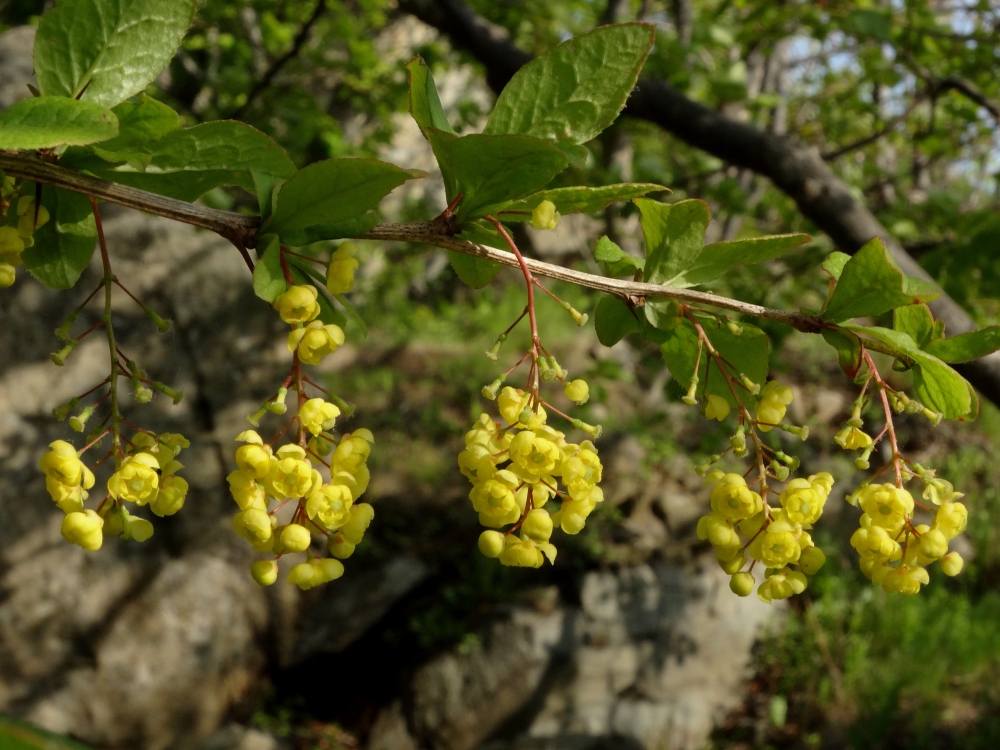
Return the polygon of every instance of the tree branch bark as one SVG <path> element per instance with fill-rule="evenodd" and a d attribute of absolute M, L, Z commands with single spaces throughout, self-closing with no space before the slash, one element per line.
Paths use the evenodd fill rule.
<path fill-rule="evenodd" d="M 824 161 L 818 150 L 794 138 L 766 133 L 749 124 L 736 121 L 688 97 L 664 81 L 643 79 L 632 93 L 623 114 L 656 124 L 689 144 L 734 165 L 747 168 L 766 177 L 796 202 L 801 212 L 827 234 L 840 249 L 851 254 L 874 237 L 881 237 L 904 273 L 930 281 L 934 281 L 905 250 Z M 533 58 L 513 43 L 506 31 L 476 14 L 460 0 L 399 0 L 399 7 L 445 34 L 457 46 L 469 52 L 485 67 L 487 83 L 498 93 L 517 70 Z M 1000 406 L 1000 353 L 995 353 L 974 362 L 955 366 L 988 400 Z M 935 315 L 943 321 L 952 335 L 977 328 L 967 313 L 945 294 L 930 305 Z"/>

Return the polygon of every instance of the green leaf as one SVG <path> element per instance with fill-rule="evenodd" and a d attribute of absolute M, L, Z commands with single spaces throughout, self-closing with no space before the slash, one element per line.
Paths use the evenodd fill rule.
<path fill-rule="evenodd" d="M 335 298 L 344 308 L 348 317 L 351 321 L 358 329 L 361 334 L 362 338 L 367 338 L 368 334 L 368 330 L 366 325 L 354 306 L 347 300 L 344 294 L 338 294 Z"/>
<path fill-rule="evenodd" d="M 343 221 L 330 224 L 320 224 L 307 227 L 303 229 L 290 231 L 283 233 L 282 240 L 286 245 L 296 247 L 328 240 L 347 238 L 356 238 L 366 233 L 378 223 L 378 218 L 376 214 L 370 212 Z"/>
<path fill-rule="evenodd" d="M 893 329 L 908 334 L 920 348 L 926 348 L 927 343 L 932 339 L 934 324 L 934 318 L 928 306 L 923 304 L 898 307 L 893 310 Z"/>
<path fill-rule="evenodd" d="M 281 147 L 267 135 L 245 124 L 233 121 L 214 121 L 170 132 L 150 147 L 149 165 L 142 172 L 127 164 L 112 169 L 102 163 L 73 166 L 86 169 L 99 177 L 182 200 L 192 201 L 219 185 L 236 185 L 255 195 L 258 189 L 250 170 L 285 179 L 291 178 L 296 172 L 294 165 Z"/>
<path fill-rule="evenodd" d="M 715 349 L 736 369 L 728 373 L 735 377 L 743 373 L 755 383 L 762 384 L 767 380 L 770 343 L 766 334 L 758 328 L 747 323 L 741 323 L 742 332 L 738 337 L 714 317 L 698 315 L 698 320 Z M 676 328 L 663 334 L 664 338 L 660 348 L 665 362 L 676 380 L 686 390 L 690 385 L 698 356 L 698 338 L 696 330 L 690 320 L 684 319 Z M 713 394 L 722 397 L 733 407 L 737 404 L 732 392 L 714 360 L 708 366 L 710 356 L 706 348 L 702 351 L 698 366 L 699 382 L 697 391 L 698 395 Z M 756 398 L 737 385 L 736 390 L 743 402 L 749 406 Z"/>
<path fill-rule="evenodd" d="M 458 189 L 464 196 L 456 212 L 456 219 L 461 223 L 469 219 L 493 213 L 511 201 L 519 199 L 539 190 L 567 167 L 567 161 L 557 148 L 538 138 L 516 135 L 483 135 L 473 134 L 456 139 L 451 143 L 450 158 L 458 180 Z"/>
<path fill-rule="evenodd" d="M 0 112 L 0 150 L 23 151 L 70 145 L 83 145 L 112 139 L 119 133 L 118 122 L 113 112 L 97 104 L 52 96 L 22 99 Z"/>
<path fill-rule="evenodd" d="M 920 349 L 914 340 L 906 333 L 880 327 L 871 327 L 842 323 L 841 328 L 852 331 L 862 336 L 868 336 L 887 344 L 904 356 L 913 361 L 913 383 L 916 396 L 927 407 L 942 414 L 948 419 L 973 418 L 978 409 L 978 401 L 973 389 L 958 373 L 937 357 Z"/>
<path fill-rule="evenodd" d="M 850 261 L 851 256 L 845 253 L 839 251 L 835 251 L 829 254 L 821 265 L 822 269 L 830 275 L 835 280 L 839 280 L 845 265 Z"/>
<path fill-rule="evenodd" d="M 693 266 L 704 246 L 705 231 L 712 217 L 707 204 L 700 200 L 686 200 L 673 204 L 665 204 L 647 199 L 638 199 L 634 202 L 639 207 L 641 224 L 646 244 L 645 278 L 647 282 L 659 284 L 667 283 Z"/>
<path fill-rule="evenodd" d="M 423 129 L 424 134 L 431 146 L 441 172 L 449 204 L 459 195 L 459 187 L 458 178 L 451 154 L 451 149 L 458 136 L 454 134 L 428 127 Z"/>
<path fill-rule="evenodd" d="M 810 241 L 811 236 L 803 234 L 786 234 L 715 243 L 704 246 L 694 263 L 689 269 L 668 282 L 670 286 L 685 287 L 706 283 L 739 266 L 759 263 L 779 257 L 794 248 Z"/>
<path fill-rule="evenodd" d="M 892 34 L 893 22 L 891 13 L 881 9 L 857 8 L 850 11 L 847 17 L 848 26 L 858 34 L 887 42 L 891 40 Z"/>
<path fill-rule="evenodd" d="M 470 287 L 477 289 L 485 287 L 497 274 L 502 269 L 502 265 L 490 260 L 454 251 L 449 251 L 449 259 L 452 266 L 461 280 Z"/>
<path fill-rule="evenodd" d="M 280 262 L 280 240 L 276 234 L 265 234 L 259 238 L 257 249 L 258 261 L 255 266 L 253 274 L 253 286 L 256 296 L 268 302 L 273 302 L 275 298 L 287 290 L 288 286 Z"/>
<path fill-rule="evenodd" d="M 555 205 L 560 214 L 566 215 L 576 213 L 596 213 L 612 203 L 628 201 L 652 192 L 668 191 L 665 187 L 652 183 L 624 183 L 597 187 L 571 187 L 542 191 L 534 194 L 505 208 L 503 218 L 507 221 L 531 221 L 530 212 L 544 200 L 549 200 Z M 511 210 L 527 212 L 523 214 L 510 214 Z"/>
<path fill-rule="evenodd" d="M 974 331 L 967 332 L 950 338 L 931 340 L 924 347 L 926 352 L 948 363 L 960 363 L 969 362 L 989 354 L 1000 349 L 1000 326 L 994 325 Z"/>
<path fill-rule="evenodd" d="M 631 308 L 619 298 L 611 295 L 606 295 L 601 298 L 595 310 L 595 327 L 598 338 L 604 346 L 611 347 L 627 335 L 638 332 L 640 328 L 640 324 Z"/>
<path fill-rule="evenodd" d="M 266 229 L 279 235 L 290 234 L 317 225 L 332 225 L 355 218 L 376 207 L 383 198 L 396 187 L 414 176 L 412 173 L 388 163 L 373 159 L 341 158 L 314 163 L 298 172 L 282 186 L 277 199 L 277 206 Z"/>
<path fill-rule="evenodd" d="M 127 162 L 140 171 L 150 164 L 152 159 L 151 146 L 169 133 L 180 129 L 183 125 L 183 120 L 176 112 L 166 105 L 143 94 L 138 102 L 126 101 L 114 107 L 112 111 L 118 119 L 119 125 L 118 136 L 92 147 L 92 151 L 106 161 L 117 163 Z"/>
<path fill-rule="evenodd" d="M 411 115 L 421 128 L 431 127 L 447 133 L 455 132 L 448 121 L 440 101 L 436 87 L 428 67 L 422 58 L 417 56 L 407 64 L 410 90 L 409 107 Z"/>
<path fill-rule="evenodd" d="M 39 23 L 34 46 L 34 66 L 41 94 L 73 98 L 78 97 L 110 108 L 144 90 L 169 63 L 192 21 L 197 8 L 197 0 L 59 0 L 53 9 L 43 15 Z"/>
<path fill-rule="evenodd" d="M 90 750 L 89 747 L 67 737 L 44 730 L 27 723 L 8 716 L 0 715 L 0 748 L 7 750 Z"/>
<path fill-rule="evenodd" d="M 83 271 L 88 265 L 95 249 L 97 237 L 96 224 L 88 197 L 79 194 L 44 186 L 42 190 L 41 204 L 47 208 L 50 214 L 50 221 L 38 228 L 34 234 L 34 245 L 24 250 L 22 257 L 26 269 L 43 284 L 54 289 L 68 289 L 74 286 Z"/>
<path fill-rule="evenodd" d="M 840 367 L 852 379 L 857 375 L 861 367 L 862 361 L 861 341 L 854 333 L 837 328 L 833 329 L 824 329 L 821 333 L 825 341 L 837 350 Z"/>
<path fill-rule="evenodd" d="M 574 145 L 589 142 L 614 121 L 623 108 L 654 41 L 655 29 L 646 24 L 626 24 L 600 28 L 562 43 L 521 68 L 502 91 L 484 129 L 484 134 L 526 134 Z"/>
<path fill-rule="evenodd" d="M 940 296 L 940 290 L 928 282 L 904 275 L 899 269 L 880 238 L 876 237 L 866 244 L 845 265 L 832 295 L 821 317 L 825 320 L 838 322 L 860 317 L 872 317 L 899 307 L 932 300 Z"/>
<path fill-rule="evenodd" d="M 626 253 L 615 243 L 606 236 L 601 236 L 595 248 L 594 255 L 596 260 L 605 264 L 608 275 L 614 277 L 629 275 L 634 276 L 636 271 L 643 268 L 644 260 L 637 258 Z"/>

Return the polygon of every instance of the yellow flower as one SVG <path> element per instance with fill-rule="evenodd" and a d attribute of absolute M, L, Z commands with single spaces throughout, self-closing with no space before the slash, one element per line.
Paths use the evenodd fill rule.
<path fill-rule="evenodd" d="M 760 560 L 767 568 L 779 568 L 790 563 L 796 562 L 799 558 L 801 551 L 790 524 L 779 522 L 772 522 L 762 536 L 761 555 Z"/>
<path fill-rule="evenodd" d="M 272 305 L 284 322 L 294 325 L 305 324 L 315 319 L 320 314 L 320 306 L 318 302 L 318 291 L 313 285 L 298 285 L 289 287 L 288 290 L 276 297 Z"/>
<path fill-rule="evenodd" d="M 335 404 L 329 403 L 320 398 L 314 398 L 306 401 L 301 408 L 298 415 L 304 427 L 313 435 L 318 435 L 324 431 L 331 430 L 334 426 L 336 418 L 341 415 L 341 411 Z"/>
<path fill-rule="evenodd" d="M 499 532 L 491 530 L 485 530 L 480 536 L 478 542 L 479 549 L 483 555 L 489 558 L 498 558 L 504 549 L 504 535 Z"/>
<path fill-rule="evenodd" d="M 738 534 L 729 524 L 726 518 L 719 513 L 713 512 L 699 519 L 696 529 L 696 534 L 699 539 L 709 541 L 715 548 L 731 548 L 740 546 L 740 540 Z"/>
<path fill-rule="evenodd" d="M 469 496 L 474 508 L 479 514 L 481 523 L 486 526 L 499 527 L 516 521 L 520 515 L 520 510 L 517 504 L 512 491 L 519 483 L 516 477 L 508 471 L 501 471 L 496 473 L 497 479 L 492 479 L 474 486 Z M 510 475 L 513 481 L 504 481 L 504 475 Z"/>
<path fill-rule="evenodd" d="M 126 458 L 122 464 L 121 468 L 110 477 L 107 484 L 108 490 L 112 497 L 144 505 L 159 487 L 159 476 L 155 470 L 158 466 L 157 460 L 149 454 L 141 453 Z"/>
<path fill-rule="evenodd" d="M 964 565 L 964 560 L 958 552 L 953 551 L 942 557 L 939 563 L 942 572 L 951 577 L 957 576 L 961 571 Z"/>
<path fill-rule="evenodd" d="M 541 550 L 530 540 L 520 540 L 512 534 L 506 537 L 504 550 L 499 557 L 500 562 L 505 566 L 538 568 L 543 564 L 544 558 Z"/>
<path fill-rule="evenodd" d="M 83 504 L 89 494 L 79 485 L 66 485 L 51 477 L 46 477 L 46 488 L 56 505 L 65 513 L 83 510 Z"/>
<path fill-rule="evenodd" d="M 730 580 L 730 588 L 732 592 L 742 597 L 746 597 L 752 592 L 755 582 L 752 574 L 748 572 L 738 572 L 733 574 Z"/>
<path fill-rule="evenodd" d="M 304 526 L 294 523 L 289 523 L 282 531 L 280 535 L 280 544 L 285 551 L 292 553 L 304 552 L 311 545 L 311 534 Z"/>
<path fill-rule="evenodd" d="M 948 539 L 939 529 L 932 529 L 922 533 L 919 542 L 919 551 L 924 557 L 934 560 L 944 557 L 948 551 Z"/>
<path fill-rule="evenodd" d="M 936 511 L 932 527 L 939 530 L 949 539 L 953 539 L 965 530 L 968 518 L 968 512 L 966 506 L 961 503 L 944 502 Z"/>
<path fill-rule="evenodd" d="M 493 456 L 485 445 L 474 443 L 458 454 L 458 463 L 461 473 L 473 483 L 480 483 L 489 479 L 497 471 Z"/>
<path fill-rule="evenodd" d="M 233 526 L 236 533 L 254 545 L 262 544 L 271 540 L 273 535 L 274 521 L 265 511 L 255 508 L 251 508 L 235 515 L 233 519 Z"/>
<path fill-rule="evenodd" d="M 366 440 L 353 434 L 344 434 L 333 455 L 333 464 L 340 470 L 352 471 L 366 461 L 371 452 L 371 444 Z"/>
<path fill-rule="evenodd" d="M 759 494 L 749 489 L 743 477 L 737 474 L 726 474 L 716 485 L 712 490 L 710 497 L 712 509 L 726 519 L 736 521 L 745 519 L 755 515 L 763 510 L 763 501 Z"/>
<path fill-rule="evenodd" d="M 260 479 L 267 475 L 270 469 L 272 460 L 272 454 L 270 446 L 255 444 L 248 444 L 240 447 L 236 450 L 235 459 L 237 466 L 249 477 L 253 479 Z"/>
<path fill-rule="evenodd" d="M 814 575 L 825 564 L 826 558 L 822 550 L 815 546 L 808 546 L 802 549 L 798 562 L 799 567 L 806 575 Z"/>
<path fill-rule="evenodd" d="M 232 496 L 241 510 L 246 510 L 253 506 L 262 510 L 266 510 L 266 497 L 263 487 L 251 477 L 239 469 L 230 473 L 227 478 Z"/>
<path fill-rule="evenodd" d="M 289 334 L 287 345 L 289 351 L 297 352 L 301 363 L 312 365 L 319 364 L 325 356 L 333 352 L 343 344 L 345 340 L 344 332 L 339 326 L 332 324 L 325 325 L 321 322 L 313 320 L 307 327 L 294 330 Z"/>
<path fill-rule="evenodd" d="M 4 262 L 0 262 L 0 288 L 7 288 L 13 285 L 16 279 L 16 268 L 11 264 Z"/>
<path fill-rule="evenodd" d="M 525 430 L 514 436 L 509 449 L 509 455 L 516 467 L 522 471 L 518 472 L 524 480 L 533 481 L 540 477 L 551 474 L 556 468 L 562 457 L 561 452 L 557 446 L 548 440 L 537 436 L 533 431 Z"/>
<path fill-rule="evenodd" d="M 18 256 L 24 249 L 24 242 L 17 230 L 13 227 L 9 226 L 0 226 L 0 256 Z"/>
<path fill-rule="evenodd" d="M 339 534 L 334 534 L 329 538 L 328 545 L 328 549 L 333 557 L 340 559 L 346 559 L 350 557 L 355 550 L 356 545 L 349 542 Z"/>
<path fill-rule="evenodd" d="M 889 569 L 882 580 L 882 589 L 888 593 L 900 593 L 910 595 L 919 593 L 921 584 L 926 585 L 929 581 L 929 576 L 925 568 L 919 567 L 911 567 L 902 565 L 898 567 Z"/>
<path fill-rule="evenodd" d="M 159 490 L 149 503 L 151 511 L 156 515 L 162 517 L 173 515 L 183 507 L 189 487 L 188 482 L 180 476 L 168 475 L 161 478 Z"/>
<path fill-rule="evenodd" d="M 353 502 L 351 490 L 347 486 L 340 484 L 329 484 L 319 488 L 310 495 L 306 505 L 306 512 L 310 519 L 318 521 L 325 528 L 331 531 L 336 530 L 347 522 Z"/>
<path fill-rule="evenodd" d="M 595 485 L 602 481 L 603 467 L 596 452 L 582 447 L 576 454 L 567 457 L 563 460 L 559 468 L 559 473 L 571 496 L 575 498 L 579 495 L 588 495 Z"/>
<path fill-rule="evenodd" d="M 848 425 L 841 429 L 834 438 L 836 443 L 846 450 L 855 450 L 867 448 L 872 445 L 872 438 L 857 427 Z"/>
<path fill-rule="evenodd" d="M 807 479 L 797 478 L 788 482 L 785 489 L 779 496 L 779 502 L 785 510 L 789 520 L 793 523 L 808 525 L 815 523 L 823 512 L 827 492 L 823 491 L 823 485 L 816 486 Z"/>
<path fill-rule="evenodd" d="M 354 506 L 350 512 L 350 517 L 346 524 L 339 529 L 339 535 L 345 540 L 355 545 L 359 544 L 362 540 L 365 532 L 369 526 L 374 517 L 374 508 L 369 504 L 365 503 L 361 503 Z"/>
<path fill-rule="evenodd" d="M 22 196 L 18 206 L 18 212 L 20 216 L 17 229 L 19 235 L 23 238 L 31 237 L 36 229 L 47 223 L 50 217 L 49 212 L 44 205 L 38 208 L 37 220 L 35 216 L 33 197 L 31 203 L 27 205 L 25 211 L 21 213 L 21 202 L 25 200 Z"/>
<path fill-rule="evenodd" d="M 359 265 L 358 259 L 354 258 L 356 247 L 350 242 L 343 242 L 331 256 L 327 274 L 327 288 L 331 294 L 337 295 L 349 292 L 353 287 L 355 272 Z"/>
<path fill-rule="evenodd" d="M 559 225 L 560 215 L 552 201 L 547 200 L 543 200 L 536 206 L 532 212 L 531 224 L 535 229 L 544 230 L 553 230 Z"/>
<path fill-rule="evenodd" d="M 502 417 L 511 425 L 517 424 L 519 420 L 521 412 L 527 407 L 529 399 L 529 395 L 518 389 L 508 386 L 502 390 L 497 400 L 498 409 Z"/>
<path fill-rule="evenodd" d="M 75 544 L 88 551 L 95 551 L 101 548 L 103 539 L 102 528 L 105 522 L 95 511 L 88 509 L 87 510 L 70 512 L 65 516 L 61 525 L 61 535 L 69 542 Z"/>
<path fill-rule="evenodd" d="M 577 379 L 566 384 L 564 388 L 564 392 L 568 399 L 579 405 L 585 404 L 589 399 L 589 386 L 585 380 Z"/>
<path fill-rule="evenodd" d="M 303 590 L 307 590 L 336 579 L 342 576 L 344 571 L 343 565 L 337 559 L 323 558 L 317 558 L 292 567 L 289 573 L 288 582 L 296 585 Z"/>
<path fill-rule="evenodd" d="M 78 457 L 76 450 L 69 442 L 57 440 L 50 444 L 51 450 L 43 455 L 38 464 L 45 475 L 63 484 L 72 486 L 79 485 L 86 485 L 86 475 L 89 471 Z M 93 486 L 92 474 L 90 476 L 90 484 L 83 489 L 88 489 Z"/>
<path fill-rule="evenodd" d="M 951 502 L 964 496 L 964 493 L 955 492 L 952 483 L 944 479 L 939 478 L 935 478 L 925 485 L 922 497 L 936 505 L 941 505 L 947 502 Z"/>
<path fill-rule="evenodd" d="M 902 488 L 898 488 L 891 484 L 886 483 L 881 485 L 869 485 L 862 490 L 860 497 L 860 505 L 862 509 L 874 525 L 883 527 L 892 532 L 898 531 L 902 526 L 906 518 L 912 514 L 914 507 L 913 499 L 909 492 Z"/>
<path fill-rule="evenodd" d="M 723 398 L 714 394 L 707 394 L 707 403 L 705 409 L 705 416 L 709 419 L 715 419 L 721 422 L 727 417 L 731 409 L 730 404 Z"/>
<path fill-rule="evenodd" d="M 279 498 L 301 498 L 310 492 L 314 485 L 314 470 L 309 462 L 304 460 L 305 452 L 298 446 L 286 445 L 279 449 L 277 459 L 272 465 L 264 480 L 265 487 L 270 495 Z"/>
<path fill-rule="evenodd" d="M 855 531 L 851 538 L 850 543 L 863 558 L 869 558 L 884 563 L 899 560 L 901 556 L 901 546 L 895 541 L 887 530 L 881 526 L 873 525 L 871 520 L 867 515 L 863 515 L 861 521 L 862 527 Z"/>
<path fill-rule="evenodd" d="M 760 423 L 757 428 L 762 432 L 770 431 L 773 427 L 781 422 L 785 415 L 787 405 L 791 403 L 793 396 L 791 389 L 786 386 L 782 386 L 775 381 L 770 381 L 763 387 L 757 407 L 757 419 Z"/>
<path fill-rule="evenodd" d="M 271 585 L 276 581 L 278 570 L 277 563 L 273 560 L 258 560 L 251 565 L 251 574 L 255 582 L 262 586 L 267 586 Z"/>
<path fill-rule="evenodd" d="M 553 529 L 553 522 L 548 512 L 543 509 L 535 508 L 527 514 L 521 527 L 521 533 L 536 542 L 542 543 L 547 542 L 551 536 Z"/>

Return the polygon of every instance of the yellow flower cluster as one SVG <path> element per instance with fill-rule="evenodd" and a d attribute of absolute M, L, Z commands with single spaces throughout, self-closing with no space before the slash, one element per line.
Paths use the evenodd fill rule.
<path fill-rule="evenodd" d="M 540 567 L 546 557 L 553 563 L 557 550 L 549 541 L 555 525 L 570 535 L 580 533 L 596 504 L 603 501 L 603 493 L 599 486 L 603 468 L 593 442 L 585 440 L 578 444 L 567 443 L 565 434 L 546 424 L 547 415 L 543 407 L 530 408 L 530 395 L 519 389 L 505 387 L 497 399 L 500 413 L 509 426 L 503 427 L 484 412 L 465 436 L 466 448 L 458 456 L 459 469 L 473 484 L 469 497 L 482 525 L 489 527 L 479 538 L 479 548 L 486 557 L 498 558 L 506 566 Z M 575 381 L 568 396 L 583 401 L 588 394 L 583 381 Z M 558 510 L 550 515 L 545 506 L 557 495 L 562 501 Z M 493 530 L 516 523 L 506 534 Z"/>
<path fill-rule="evenodd" d="M 781 422 L 785 415 L 787 407 L 792 402 L 793 394 L 789 387 L 781 385 L 776 381 L 769 381 L 762 388 L 756 410 L 756 417 L 759 423 L 757 428 L 762 432 L 768 432 Z"/>
<path fill-rule="evenodd" d="M 19 199 L 17 205 L 18 223 L 16 227 L 11 225 L 0 226 L 0 288 L 6 288 L 14 283 L 16 275 L 16 267 L 22 264 L 21 254 L 25 248 L 30 247 L 34 244 L 33 235 L 34 231 L 46 223 L 50 218 L 48 210 L 43 206 L 39 206 L 36 224 L 34 196 L 24 196 Z"/>
<path fill-rule="evenodd" d="M 766 603 L 806 590 L 807 576 L 816 573 L 825 562 L 825 554 L 815 546 L 808 531 L 821 515 L 833 484 L 833 476 L 824 472 L 802 479 L 792 479 L 778 497 L 780 507 L 772 507 L 737 474 L 714 471 L 705 480 L 712 488 L 710 497 L 712 511 L 700 519 L 697 526 L 697 538 L 709 541 L 715 549 L 719 564 L 731 577 L 730 588 L 739 595 L 748 596 L 756 583 L 751 572 L 742 570 L 749 560 L 759 561 L 765 568 L 765 579 L 758 589 L 758 597 Z M 788 569 L 788 565 L 795 565 L 799 570 Z"/>
<path fill-rule="evenodd" d="M 297 415 L 304 429 L 313 435 L 306 445 L 286 444 L 274 451 L 253 429 L 236 436 L 243 445 L 236 450 L 235 459 L 238 468 L 227 477 L 231 493 L 240 510 L 233 519 L 233 528 L 259 552 L 272 552 L 277 558 L 287 553 L 309 552 L 314 531 L 328 537 L 327 547 L 334 559 L 316 559 L 310 552 L 307 561 L 293 566 L 287 580 L 305 590 L 340 577 L 345 570 L 339 560 L 349 558 L 375 515 L 372 506 L 355 502 L 367 489 L 370 479 L 367 461 L 374 438 L 368 429 L 343 434 L 338 444 L 329 432 L 341 410 L 336 406 L 316 397 L 305 402 Z M 276 560 L 261 560 L 254 563 L 250 572 L 260 585 L 269 585 L 277 579 Z M 288 524 L 279 525 L 275 512 L 290 501 L 296 501 L 295 509 Z M 328 481 L 314 465 L 309 454 L 316 458 L 330 456 Z M 271 502 L 279 504 L 270 510 Z"/>
<path fill-rule="evenodd" d="M 152 535 L 153 527 L 149 521 L 129 514 L 124 503 L 130 502 L 140 506 L 148 505 L 152 512 L 161 517 L 172 515 L 183 507 L 189 487 L 186 481 L 174 473 L 183 466 L 176 459 L 177 454 L 190 445 L 182 435 L 169 433 L 157 436 L 140 432 L 133 437 L 126 455 L 107 483 L 108 497 L 97 511 L 83 508 L 95 481 L 94 475 L 83 463 L 71 444 L 58 439 L 49 446 L 51 450 L 41 457 L 40 467 L 46 477 L 46 488 L 57 505 L 66 515 L 62 524 L 62 534 L 66 540 L 92 551 L 100 549 L 104 535 L 118 535 L 127 540 L 144 541 Z"/>
<path fill-rule="evenodd" d="M 300 361 L 305 364 L 315 365 L 320 363 L 324 357 L 333 352 L 345 342 L 345 336 L 343 330 L 335 324 L 324 324 L 316 319 L 320 313 L 320 305 L 318 301 L 318 290 L 312 285 L 291 286 L 271 303 L 284 322 L 294 326 L 288 337 L 287 344 L 289 351 L 296 352 Z"/>
<path fill-rule="evenodd" d="M 965 505 L 954 501 L 961 497 L 946 480 L 936 479 L 926 485 L 923 497 L 938 506 L 931 524 L 913 525 L 912 518 L 915 504 L 912 496 L 906 489 L 889 484 L 870 484 L 859 489 L 848 500 L 863 510 L 858 530 L 851 536 L 851 544 L 861 557 L 860 568 L 872 582 L 881 585 L 884 591 L 915 595 L 930 580 L 925 566 L 937 561 L 945 575 L 954 576 L 960 573 L 964 563 L 958 552 L 948 552 L 949 542 L 965 530 L 968 515 Z"/>

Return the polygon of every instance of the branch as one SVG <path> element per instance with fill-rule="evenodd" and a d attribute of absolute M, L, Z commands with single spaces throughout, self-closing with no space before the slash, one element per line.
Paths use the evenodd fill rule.
<path fill-rule="evenodd" d="M 318 0 L 317 6 L 311 16 L 302 27 L 294 39 L 292 48 L 284 55 L 273 63 L 261 79 L 250 91 L 245 102 L 230 115 L 228 119 L 241 119 L 256 99 L 270 84 L 275 75 L 291 60 L 297 57 L 302 47 L 308 39 L 312 28 L 326 9 L 326 0 Z"/>
<path fill-rule="evenodd" d="M 938 91 L 954 90 L 958 91 L 974 102 L 988 111 L 999 124 L 1000 122 L 1000 106 L 986 97 L 981 90 L 968 80 L 957 76 L 948 76 L 934 82 Z"/>
<path fill-rule="evenodd" d="M 747 168 L 771 179 L 773 183 L 795 201 L 803 215 L 829 235 L 838 248 L 852 254 L 874 237 L 881 237 L 904 273 L 929 281 L 935 281 L 909 255 L 861 201 L 853 196 L 848 186 L 836 176 L 817 150 L 793 138 L 766 133 L 747 123 L 739 122 L 685 96 L 665 81 L 645 79 L 634 89 L 623 114 L 654 123 L 682 140 L 735 166 Z M 474 13 L 459 0 L 399 0 L 399 7 L 446 34 L 453 44 L 468 51 L 485 66 L 487 83 L 498 92 L 531 56 L 513 44 L 506 31 Z M 987 399 L 1000 406 L 1000 352 L 956 367 Z M 952 335 L 977 328 L 967 313 L 946 294 L 930 305 L 935 315 L 943 321 Z"/>
<path fill-rule="evenodd" d="M 890 132 L 898 124 L 907 119 L 921 102 L 926 98 L 926 94 L 919 94 L 904 112 L 889 120 L 883 128 L 868 136 L 831 151 L 823 152 L 821 156 L 825 162 L 833 161 L 844 155 L 875 142 Z"/>

